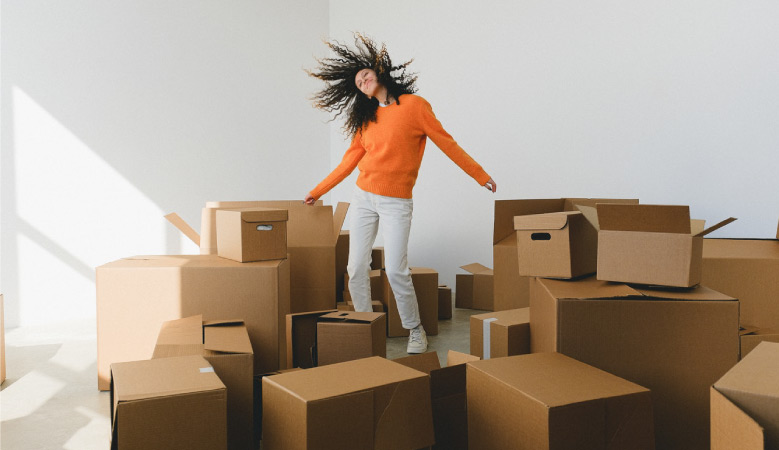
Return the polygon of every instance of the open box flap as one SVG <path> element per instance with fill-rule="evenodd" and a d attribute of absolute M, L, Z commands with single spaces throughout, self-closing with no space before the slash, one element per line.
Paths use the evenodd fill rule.
<path fill-rule="evenodd" d="M 196 315 L 185 318 L 168 321 L 164 322 L 161 327 L 156 344 L 157 346 L 164 345 L 178 345 L 203 344 L 203 324 L 202 315 Z"/>
<path fill-rule="evenodd" d="M 200 235 L 175 212 L 164 216 L 168 221 L 178 229 L 193 242 L 198 246 L 200 246 Z"/>
<path fill-rule="evenodd" d="M 699 236 L 704 236 L 710 233 L 731 223 L 737 219 L 733 217 L 724 220 L 710 227 L 705 229 L 694 235 L 694 236 L 698 237 Z"/>
<path fill-rule="evenodd" d="M 596 206 L 600 230 L 619 231 L 652 232 L 686 234 L 690 234 L 691 228 L 689 206 L 683 205 L 652 205 L 599 203 Z"/>
<path fill-rule="evenodd" d="M 477 361 L 481 359 L 480 357 L 451 350 L 449 350 L 447 354 L 447 367 L 463 364 L 473 361 Z"/>
<path fill-rule="evenodd" d="M 253 351 L 246 327 L 242 324 L 234 324 L 231 326 L 206 326 L 204 329 L 204 348 L 207 350 L 229 353 L 236 353 L 253 354 Z"/>
<path fill-rule="evenodd" d="M 569 221 L 569 217 L 573 215 L 581 215 L 581 211 L 567 211 L 563 212 L 518 216 L 514 217 L 514 226 L 515 230 L 527 231 L 536 230 L 559 230 L 565 228 Z"/>

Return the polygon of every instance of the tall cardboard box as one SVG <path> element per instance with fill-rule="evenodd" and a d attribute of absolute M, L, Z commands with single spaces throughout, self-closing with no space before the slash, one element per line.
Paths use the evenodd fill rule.
<path fill-rule="evenodd" d="M 260 208 L 242 208 L 238 209 L 224 210 L 217 211 L 217 238 L 219 245 L 217 255 L 240 262 L 248 262 L 268 260 L 283 259 L 287 257 L 287 241 L 286 224 L 288 217 L 287 211 L 282 209 Z"/>
<path fill-rule="evenodd" d="M 111 450 L 150 450 L 154 449 L 207 450 L 227 449 L 227 394 L 225 386 L 216 374 L 210 364 L 201 356 L 185 356 L 179 357 L 111 364 Z"/>
<path fill-rule="evenodd" d="M 599 281 L 591 277 L 580 281 L 569 281 L 535 278 L 531 284 L 530 327 L 532 352 L 556 351 L 650 389 L 654 400 L 657 449 L 682 450 L 709 449 L 709 386 L 738 362 L 739 342 L 739 303 L 731 297 L 701 286 L 690 290 L 660 290 L 638 289 L 626 285 Z"/>
<path fill-rule="evenodd" d="M 517 233 L 519 261 L 519 273 L 523 276 L 535 276 L 561 278 L 572 278 L 595 273 L 597 264 L 597 232 L 580 211 L 564 211 L 562 212 L 517 216 L 514 220 L 514 226 Z"/>
<path fill-rule="evenodd" d="M 199 314 L 206 320 L 217 320 L 225 318 L 241 318 L 246 325 L 254 352 L 254 374 L 270 372 L 286 366 L 285 317 L 289 312 L 289 261 L 285 260 L 240 263 L 213 255 L 169 255 L 165 256 L 141 256 L 121 259 L 96 268 L 97 311 L 98 385 L 101 391 L 109 389 L 109 365 L 115 362 L 149 359 L 152 355 L 158 333 L 163 322 Z"/>
<path fill-rule="evenodd" d="M 433 445 L 434 441 L 429 382 L 426 374 L 380 357 L 373 357 L 262 378 L 263 423 L 263 450 L 344 449 L 413 450 Z"/>
<path fill-rule="evenodd" d="M 343 291 L 346 289 L 344 277 L 347 271 L 350 235 L 348 230 L 341 230 L 336 243 L 336 261 L 335 265 L 336 271 L 335 275 L 336 291 L 336 302 L 343 302 Z"/>
<path fill-rule="evenodd" d="M 0 294 L 0 385 L 4 382 L 6 378 L 5 353 L 4 326 L 4 307 L 3 296 L 4 295 Z"/>
<path fill-rule="evenodd" d="M 253 353 L 247 330 L 242 321 L 217 321 L 203 322 L 201 314 L 187 318 L 165 322 L 161 328 L 153 354 L 153 359 L 195 355 L 202 356 L 213 368 L 216 374 L 226 387 L 227 393 L 227 426 L 228 448 L 232 450 L 241 449 L 252 450 L 256 448 L 253 433 Z"/>
<path fill-rule="evenodd" d="M 779 382 L 777 376 L 779 372 L 779 344 L 765 342 L 757 346 L 753 351 L 715 383 L 711 389 L 711 450 L 737 449 L 744 450 L 779 449 Z"/>
<path fill-rule="evenodd" d="M 339 311 L 318 317 L 317 328 L 317 340 L 318 362 L 319 366 L 375 356 L 386 357 L 386 314 L 370 312 L 351 312 Z"/>
<path fill-rule="evenodd" d="M 469 273 L 467 274 L 456 274 L 455 303 L 457 308 L 461 308 L 485 310 L 493 310 L 494 306 L 493 283 L 494 274 L 492 270 L 478 263 L 473 263 L 459 267 Z"/>
<path fill-rule="evenodd" d="M 444 285 L 440 285 L 438 289 L 438 318 L 439 320 L 452 318 L 452 291 L 450 287 Z"/>
<path fill-rule="evenodd" d="M 493 243 L 494 299 L 494 310 L 498 311 L 521 308 L 529 306 L 529 278 L 519 276 L 519 260 L 516 231 L 514 229 L 514 216 L 549 213 L 565 211 L 577 211 L 576 205 L 585 205 L 594 207 L 596 203 L 614 202 L 619 203 L 638 203 L 637 199 L 599 199 L 577 198 L 560 198 L 558 199 L 529 199 L 495 200 Z"/>
<path fill-rule="evenodd" d="M 470 353 L 483 359 L 511 356 L 530 353 L 530 313 L 529 308 L 516 309 L 475 315 L 470 316 Z"/>
<path fill-rule="evenodd" d="M 648 389 L 558 353 L 536 353 L 467 363 L 468 438 L 470 450 L 491 449 L 638 449 L 651 450 L 655 448 L 652 414 L 652 397 Z"/>
<path fill-rule="evenodd" d="M 410 267 L 411 275 L 419 308 L 420 319 L 427 335 L 438 335 L 438 272 L 430 268 Z M 387 310 L 388 336 L 393 337 L 408 336 L 410 332 L 402 326 L 394 294 L 391 288 L 386 272 L 382 270 L 383 300 Z"/>

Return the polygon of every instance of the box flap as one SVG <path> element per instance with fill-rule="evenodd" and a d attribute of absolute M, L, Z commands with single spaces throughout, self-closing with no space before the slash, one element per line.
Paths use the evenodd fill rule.
<path fill-rule="evenodd" d="M 117 403 L 136 400 L 169 396 L 197 392 L 225 389 L 224 385 L 215 373 L 212 366 L 201 356 L 184 356 L 176 357 L 118 363 L 111 364 L 114 383 L 114 393 Z"/>
<path fill-rule="evenodd" d="M 483 265 L 479 263 L 472 263 L 467 265 L 461 266 L 460 268 L 470 273 L 475 274 L 491 274 L 494 272 L 490 269 Z"/>
<path fill-rule="evenodd" d="M 691 219 L 691 234 L 694 236 L 701 232 L 705 229 L 705 220 L 697 219 Z"/>
<path fill-rule="evenodd" d="M 226 326 L 224 324 L 216 326 L 206 326 L 204 329 L 204 349 L 219 352 L 232 353 L 253 354 L 253 350 L 246 327 L 242 324 L 238 325 Z"/>
<path fill-rule="evenodd" d="M 689 206 L 683 205 L 650 205 L 628 204 L 598 203 L 596 206 L 600 230 L 621 231 L 656 232 L 690 234 L 691 230 Z"/>
<path fill-rule="evenodd" d="M 731 217 L 729 218 L 724 220 L 694 235 L 695 236 L 703 236 L 707 235 L 716 230 L 725 226 L 730 223 L 738 219 Z"/>
<path fill-rule="evenodd" d="M 180 345 L 203 344 L 203 326 L 202 315 L 196 315 L 185 318 L 163 322 L 156 343 L 157 346 L 166 345 Z"/>
<path fill-rule="evenodd" d="M 447 354 L 447 367 L 463 364 L 473 361 L 477 361 L 481 359 L 477 356 L 472 355 L 459 352 L 453 350 L 449 350 Z"/>
<path fill-rule="evenodd" d="M 518 216 L 514 217 L 514 226 L 515 230 L 529 231 L 530 230 L 559 230 L 565 228 L 569 220 L 569 216 L 574 215 L 581 215 L 581 211 L 566 211 L 564 212 L 550 213 Z"/>
<path fill-rule="evenodd" d="M 385 315 L 384 313 L 370 312 L 342 311 L 339 311 L 319 316 L 318 321 L 321 322 L 340 322 L 363 323 L 371 323 Z"/>
<path fill-rule="evenodd" d="M 752 418 L 713 387 L 710 389 L 711 433 L 711 449 L 764 450 L 765 444 L 764 429 Z"/>
<path fill-rule="evenodd" d="M 596 230 L 600 230 L 600 226 L 598 220 L 597 210 L 595 206 L 589 206 L 580 204 L 576 204 L 575 207 L 582 213 L 585 218 Z"/>
<path fill-rule="evenodd" d="M 198 246 L 200 246 L 200 235 L 175 212 L 163 216 L 172 224 L 178 229 L 194 243 Z"/>
<path fill-rule="evenodd" d="M 736 299 L 707 287 L 698 285 L 692 288 L 677 288 L 659 287 L 655 288 L 639 287 L 634 288 L 647 298 L 655 298 L 676 300 L 719 301 L 734 301 Z"/>
<path fill-rule="evenodd" d="M 433 371 L 441 368 L 440 362 L 436 351 L 432 351 L 425 353 L 394 359 L 392 361 L 425 373 L 429 374 Z"/>
<path fill-rule="evenodd" d="M 624 284 L 598 280 L 593 276 L 577 281 L 546 279 L 537 278 L 538 282 L 543 285 L 554 298 L 561 299 L 598 299 L 621 298 L 638 298 L 643 297 L 641 293 L 629 286 Z"/>
<path fill-rule="evenodd" d="M 339 202 L 336 207 L 333 217 L 333 228 L 335 235 L 334 234 L 333 245 L 336 242 L 343 226 L 348 210 L 350 204 L 346 202 Z"/>
<path fill-rule="evenodd" d="M 203 326 L 228 326 L 243 325 L 246 323 L 242 320 L 208 320 L 203 322 Z"/>
<path fill-rule="evenodd" d="M 757 327 L 752 326 L 748 325 L 741 325 L 739 328 L 739 336 L 754 334 L 760 329 Z"/>
<path fill-rule="evenodd" d="M 513 218 L 520 215 L 535 214 L 562 211 L 563 209 L 564 199 L 530 199 L 508 200 L 496 200 L 494 207 L 494 221 L 493 244 L 496 244 L 512 234 L 515 231 L 513 227 Z"/>

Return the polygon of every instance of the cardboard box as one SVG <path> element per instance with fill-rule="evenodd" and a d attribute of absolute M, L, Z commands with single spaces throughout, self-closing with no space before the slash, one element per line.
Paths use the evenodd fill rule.
<path fill-rule="evenodd" d="M 450 287 L 443 285 L 438 287 L 438 320 L 448 319 L 452 319 L 452 291 Z"/>
<path fill-rule="evenodd" d="M 530 320 L 529 307 L 511 310 L 474 315 L 470 316 L 470 353 L 483 359 L 511 356 L 530 353 Z"/>
<path fill-rule="evenodd" d="M 371 255 L 372 258 L 371 263 L 371 270 L 380 270 L 385 268 L 385 258 L 384 247 L 373 247 Z"/>
<path fill-rule="evenodd" d="M 345 302 L 339 303 L 337 305 L 337 311 L 355 311 L 354 303 L 350 300 Z M 378 300 L 372 300 L 371 303 L 373 312 L 386 312 L 384 304 Z"/>
<path fill-rule="evenodd" d="M 494 306 L 493 287 L 493 271 L 490 269 L 478 263 L 473 263 L 459 267 L 469 273 L 467 274 L 456 274 L 455 303 L 457 308 L 461 308 L 485 310 L 492 310 Z"/>
<path fill-rule="evenodd" d="M 519 272 L 521 276 L 535 276 L 561 278 L 572 278 L 595 273 L 597 265 L 597 232 L 580 211 L 566 211 L 562 212 L 518 216 L 514 218 L 514 226 L 517 233 Z"/>
<path fill-rule="evenodd" d="M 769 342 L 779 343 L 779 330 L 771 329 L 764 329 L 746 326 L 742 326 L 740 333 L 740 355 L 742 359 L 759 344 L 764 341 Z"/>
<path fill-rule="evenodd" d="M 248 332 L 242 321 L 215 321 L 203 322 L 201 314 L 187 318 L 170 321 L 163 323 L 153 354 L 153 359 L 195 355 L 203 357 L 213 368 L 216 374 L 226 387 L 227 393 L 227 425 L 228 447 L 232 450 L 241 449 L 252 450 L 256 448 L 253 433 L 253 354 Z"/>
<path fill-rule="evenodd" d="M 420 319 L 427 335 L 438 335 L 438 272 L 430 268 L 410 267 L 411 275 L 419 308 Z M 383 269 L 381 273 L 383 289 L 383 301 L 387 311 L 388 337 L 396 337 L 409 336 L 409 330 L 403 328 L 396 304 L 395 297 L 388 280 L 386 273 Z"/>
<path fill-rule="evenodd" d="M 161 324 L 165 321 L 202 314 L 205 321 L 238 317 L 245 321 L 254 352 L 254 374 L 270 372 L 286 366 L 285 317 L 289 312 L 289 262 L 285 260 L 240 263 L 213 255 L 170 255 L 166 256 L 140 256 L 118 260 L 96 268 L 97 313 L 98 385 L 101 391 L 109 389 L 109 368 L 111 363 L 151 358 Z"/>
<path fill-rule="evenodd" d="M 466 388 L 466 362 L 477 361 L 478 357 L 449 350 L 447 358 L 447 367 L 442 368 L 436 352 L 430 352 L 392 360 L 395 362 L 428 374 L 430 378 L 430 386 L 435 436 L 435 444 L 432 449 L 451 450 L 468 450 L 468 436 Z"/>
<path fill-rule="evenodd" d="M 339 311 L 318 317 L 317 330 L 318 365 L 320 366 L 375 356 L 386 357 L 386 313 L 352 312 Z"/>
<path fill-rule="evenodd" d="M 539 353 L 467 363 L 467 396 L 469 448 L 473 450 L 486 449 L 654 449 L 652 410 L 652 397 L 648 389 L 558 353 Z"/>
<path fill-rule="evenodd" d="M 531 284 L 530 327 L 532 352 L 557 351 L 590 365 L 651 389 L 654 400 L 657 449 L 707 449 L 709 445 L 709 408 L 708 387 L 738 361 L 739 344 L 738 331 L 739 304 L 735 299 L 707 288 L 652 290 L 601 281 L 592 277 L 579 281 L 567 281 L 535 278 Z"/>
<path fill-rule="evenodd" d="M 549 213 L 565 211 L 577 211 L 576 205 L 586 205 L 594 207 L 596 203 L 616 202 L 621 203 L 639 203 L 634 199 L 598 199 L 576 198 L 559 198 L 557 199 L 531 199 L 495 200 L 493 243 L 494 299 L 494 310 L 498 311 L 521 308 L 529 306 L 529 277 L 519 276 L 519 260 L 516 231 L 514 229 L 514 216 Z"/>
<path fill-rule="evenodd" d="M 306 369 L 317 366 L 317 328 L 316 324 L 319 317 L 337 311 L 333 310 L 325 310 L 302 313 L 287 314 L 286 319 L 286 368 L 289 369 L 297 368 Z"/>
<path fill-rule="evenodd" d="M 4 326 L 4 309 L 3 294 L 0 294 L 0 385 L 4 382 L 6 378 L 5 349 Z"/>
<path fill-rule="evenodd" d="M 380 357 L 373 357 L 262 378 L 263 423 L 263 450 L 332 449 L 375 449 L 380 450 L 417 449 L 432 445 L 434 440 L 429 381 L 426 374 Z"/>
<path fill-rule="evenodd" d="M 345 284 L 344 276 L 347 272 L 349 248 L 349 230 L 341 230 L 336 243 L 336 261 L 335 265 L 336 271 L 335 275 L 336 297 L 336 302 L 343 302 L 343 291 L 347 288 Z"/>
<path fill-rule="evenodd" d="M 658 205 L 598 204 L 596 208 L 599 228 L 597 276 L 599 280 L 662 286 L 689 287 L 699 284 L 701 279 L 703 236 L 735 220 L 730 218 L 704 230 L 693 232 L 688 206 Z"/>
<path fill-rule="evenodd" d="M 382 301 L 384 296 L 381 270 L 374 270 L 369 271 L 369 276 L 371 292 L 371 300 L 377 300 Z M 349 291 L 349 275 L 347 273 L 343 275 L 344 285 L 344 297 L 346 301 L 352 301 L 351 295 Z"/>
<path fill-rule="evenodd" d="M 248 262 L 268 260 L 283 259 L 287 257 L 287 247 L 286 224 L 288 217 L 287 210 L 264 208 L 239 208 L 241 209 L 219 210 L 216 215 L 217 224 L 218 256 L 241 262 Z"/>
<path fill-rule="evenodd" d="M 779 344 L 766 342 L 759 345 L 747 356 L 715 383 L 711 389 L 711 446 L 713 450 L 729 449 L 752 450 L 774 449 L 779 448 L 779 384 L 776 379 L 779 368 Z"/>
<path fill-rule="evenodd" d="M 740 302 L 741 323 L 765 329 L 779 329 L 779 277 L 775 274 L 779 273 L 779 241 L 772 239 L 708 239 L 703 239 L 703 262 L 701 283 L 726 294 L 738 298 Z"/>
<path fill-rule="evenodd" d="M 227 395 L 226 388 L 207 361 L 200 356 L 180 357 L 118 363 L 111 364 L 111 417 L 112 431 L 111 450 L 187 449 L 200 449 L 204 450 L 227 449 Z"/>

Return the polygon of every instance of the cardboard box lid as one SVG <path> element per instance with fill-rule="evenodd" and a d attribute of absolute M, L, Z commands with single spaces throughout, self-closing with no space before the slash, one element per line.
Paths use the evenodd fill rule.
<path fill-rule="evenodd" d="M 428 352 L 394 359 L 391 361 L 414 369 L 424 373 L 429 374 L 433 371 L 441 368 L 440 362 L 436 351 L 433 351 Z"/>
<path fill-rule="evenodd" d="M 215 255 L 143 255 L 124 258 L 99 266 L 98 269 L 136 269 L 159 268 L 232 268 L 245 269 L 261 267 L 273 268 L 282 265 L 286 260 L 273 260 L 242 263 L 225 258 L 219 257 Z"/>
<path fill-rule="evenodd" d="M 215 373 L 211 365 L 201 356 L 193 355 L 131 362 L 115 363 L 111 365 L 114 389 L 114 402 L 119 402 L 161 397 L 197 392 L 225 389 L 225 386 Z"/>
<path fill-rule="evenodd" d="M 522 231 L 545 230 L 559 230 L 565 228 L 568 224 L 571 216 L 582 216 L 582 211 L 565 211 L 561 212 L 530 215 L 518 216 L 514 217 L 514 226 L 515 230 Z"/>
<path fill-rule="evenodd" d="M 288 220 L 288 211 L 285 209 L 280 209 L 260 207 L 255 207 L 251 208 L 243 208 L 227 209 L 216 211 L 219 215 L 222 211 L 229 212 L 233 212 L 239 214 L 242 221 L 249 223 L 267 222 L 286 221 Z"/>
<path fill-rule="evenodd" d="M 602 231 L 623 231 L 669 233 L 680 234 L 689 234 L 696 237 L 704 236 L 736 220 L 732 217 L 719 222 L 708 228 L 704 228 L 704 222 L 699 220 L 690 220 L 689 206 L 683 205 L 651 205 L 604 203 L 596 203 L 597 215 L 597 228 Z"/>
<path fill-rule="evenodd" d="M 699 301 L 736 301 L 734 298 L 701 285 L 687 289 L 653 289 L 632 287 L 628 285 L 598 280 L 593 276 L 575 281 L 536 278 L 538 282 L 549 292 L 552 297 L 559 299 L 640 299 L 644 300 L 653 299 Z"/>
<path fill-rule="evenodd" d="M 155 347 L 154 354 L 160 357 L 162 353 L 170 354 L 166 351 L 162 352 L 162 347 L 171 346 L 180 346 L 226 353 L 253 354 L 253 351 L 246 327 L 242 321 L 235 320 L 231 321 L 224 320 L 203 322 L 201 314 L 190 317 L 163 322 Z"/>
<path fill-rule="evenodd" d="M 449 350 L 447 354 L 447 367 L 465 364 L 469 362 L 476 361 L 480 360 L 480 357 L 452 350 Z"/>
<path fill-rule="evenodd" d="M 497 319 L 491 323 L 498 325 L 508 326 L 525 323 L 529 323 L 530 316 L 529 311 L 529 307 L 515 309 L 491 312 L 473 315 L 471 317 L 478 320 Z"/>
<path fill-rule="evenodd" d="M 774 406 L 779 399 L 779 353 L 779 343 L 762 342 L 724 375 L 713 385 L 717 390 L 726 394 L 730 391 L 745 392 L 755 396 L 773 398 Z"/>
<path fill-rule="evenodd" d="M 466 271 L 475 275 L 479 274 L 480 275 L 493 275 L 493 270 L 488 268 L 480 263 L 474 263 L 466 265 L 459 267 Z"/>
<path fill-rule="evenodd" d="M 332 322 L 355 323 L 371 323 L 381 318 L 386 313 L 367 312 L 345 311 L 337 311 L 317 317 L 319 322 Z"/>

